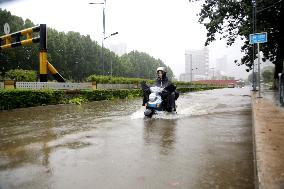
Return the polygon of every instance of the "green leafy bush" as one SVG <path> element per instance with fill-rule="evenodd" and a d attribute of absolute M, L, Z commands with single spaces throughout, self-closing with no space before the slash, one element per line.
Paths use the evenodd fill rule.
<path fill-rule="evenodd" d="M 126 90 L 128 89 L 120 90 L 104 90 L 82 91 L 76 91 L 76 93 L 71 93 L 66 91 L 52 90 L 25 90 L 13 89 L 11 90 L 0 90 L 0 110 L 7 110 L 17 108 L 22 108 L 36 106 L 55 104 L 63 104 L 67 103 L 80 104 L 84 103 L 88 101 L 93 101 L 108 100 L 117 99 L 132 98 L 142 96 L 142 90 Z"/>
<path fill-rule="evenodd" d="M 69 98 L 68 103 L 73 104 L 81 105 L 83 103 L 87 102 L 87 99 L 84 97 L 78 97 L 74 98 L 70 99 Z"/>
<path fill-rule="evenodd" d="M 153 80 L 149 80 L 138 78 L 132 78 L 118 77 L 104 76 L 96 75 L 92 75 L 88 77 L 87 76 L 87 81 L 90 82 L 94 82 L 102 84 L 136 84 L 141 82 L 142 81 L 146 81 L 148 83 L 154 83 L 154 81 Z"/>
<path fill-rule="evenodd" d="M 7 109 L 22 108 L 26 107 L 43 105 L 52 104 L 56 104 L 60 103 L 63 99 L 64 93 L 64 91 L 41 90 L 25 90 L 14 89 L 10 90 L 0 90 L 0 110 Z"/>
<path fill-rule="evenodd" d="M 17 81 L 30 82 L 34 82 L 36 81 L 37 73 L 37 72 L 33 70 L 28 70 L 16 69 L 14 70 L 9 70 L 5 75 L 5 79 L 9 79 Z"/>

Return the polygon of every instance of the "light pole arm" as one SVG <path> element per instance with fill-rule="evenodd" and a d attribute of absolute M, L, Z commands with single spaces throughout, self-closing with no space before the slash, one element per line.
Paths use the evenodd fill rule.
<path fill-rule="evenodd" d="M 116 33 L 113 33 L 106 37 L 104 37 L 104 40 L 114 35 L 117 35 L 118 33 L 119 32 L 114 32 Z"/>

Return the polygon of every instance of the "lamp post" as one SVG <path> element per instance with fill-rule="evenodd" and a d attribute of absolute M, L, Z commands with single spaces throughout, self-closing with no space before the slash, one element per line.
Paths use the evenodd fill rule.
<path fill-rule="evenodd" d="M 190 54 L 190 73 L 191 71 L 190 77 L 191 77 L 190 81 L 192 82 L 193 78 L 192 76 L 193 72 L 192 65 L 192 54 Z"/>
<path fill-rule="evenodd" d="M 92 4 L 97 4 L 104 5 L 103 8 L 103 33 L 102 42 L 101 55 L 101 59 L 103 70 L 102 68 L 103 72 L 102 74 L 105 75 L 105 71 L 104 58 L 104 40 L 114 35 L 117 35 L 118 33 L 119 32 L 115 32 L 106 37 L 105 36 L 105 12 L 106 0 L 103 1 L 105 2 L 95 3 L 92 2 L 88 4 L 94 5 Z M 112 75 L 112 71 L 111 69 L 111 73 Z"/>
<path fill-rule="evenodd" d="M 106 37 L 104 37 L 103 41 L 108 38 L 110 37 L 118 34 L 118 32 L 115 32 Z M 111 61 L 111 77 L 112 75 L 112 59 Z M 104 56 L 104 53 L 103 54 Z"/>
<path fill-rule="evenodd" d="M 101 60 L 103 69 L 101 70 L 103 70 L 102 75 L 104 75 L 104 52 L 103 54 L 104 49 L 104 45 L 105 31 L 105 12 L 106 0 L 103 1 L 105 2 L 95 3 L 92 2 L 88 4 L 94 5 L 99 4 L 104 5 L 103 8 L 103 34 L 102 41 L 101 56 Z"/>
<path fill-rule="evenodd" d="M 77 74 L 74 78 L 75 81 L 79 82 L 79 73 L 78 66 L 79 62 L 77 61 L 73 62 L 75 63 L 75 68 L 78 75 Z M 75 78 L 76 76 L 76 80 Z"/>

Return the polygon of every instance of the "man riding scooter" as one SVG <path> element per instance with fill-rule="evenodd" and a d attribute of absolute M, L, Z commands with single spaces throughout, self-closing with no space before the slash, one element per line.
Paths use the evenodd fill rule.
<path fill-rule="evenodd" d="M 163 88 L 161 95 L 163 102 L 163 110 L 170 112 L 175 111 L 176 111 L 176 107 L 175 102 L 179 96 L 179 94 L 176 90 L 176 86 L 173 85 L 170 81 L 166 75 L 167 73 L 165 68 L 163 67 L 158 67 L 157 70 L 157 78 L 154 85 L 155 86 L 162 88 Z M 141 105 L 145 105 L 148 102 L 150 93 L 150 87 L 145 84 L 147 83 L 143 82 L 142 81 L 141 85 L 143 92 L 143 104 Z"/>

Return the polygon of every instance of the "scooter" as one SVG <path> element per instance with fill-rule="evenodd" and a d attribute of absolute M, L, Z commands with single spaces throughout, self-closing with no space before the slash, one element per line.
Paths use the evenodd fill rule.
<path fill-rule="evenodd" d="M 150 89 L 151 93 L 150 93 L 148 102 L 144 105 L 146 105 L 146 110 L 144 111 L 144 115 L 148 117 L 152 117 L 152 115 L 158 111 L 163 111 L 163 106 L 161 94 L 163 90 L 164 89 L 156 86 L 152 87 L 150 87 Z"/>
<path fill-rule="evenodd" d="M 176 112 L 176 106 L 175 101 L 178 97 L 178 95 L 176 99 L 175 97 L 172 98 L 174 102 L 172 102 L 172 109 L 166 109 L 164 106 L 163 99 L 161 95 L 163 91 L 163 90 L 174 91 L 176 87 L 172 85 L 165 88 L 163 88 L 155 86 L 149 88 L 150 92 L 148 100 L 146 104 L 145 103 L 146 109 L 143 114 L 147 117 L 152 117 L 153 114 L 157 114 L 158 112 L 165 111 L 172 112 Z M 174 95 L 177 93 L 173 92 L 172 91 L 172 95 Z M 144 87 L 141 87 L 145 89 L 145 84 Z M 171 88 L 171 87 L 173 87 L 175 88 Z"/>

